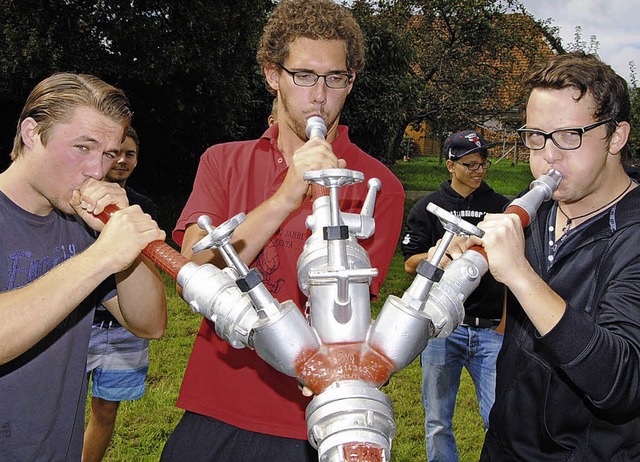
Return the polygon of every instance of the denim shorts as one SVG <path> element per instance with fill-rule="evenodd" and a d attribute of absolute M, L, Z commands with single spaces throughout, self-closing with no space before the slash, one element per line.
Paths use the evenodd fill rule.
<path fill-rule="evenodd" d="M 87 375 L 92 381 L 92 396 L 111 401 L 121 401 L 138 399 L 143 396 L 148 368 L 148 348 L 149 340 L 137 337 L 118 324 L 110 321 L 102 321 L 93 324 L 87 359 Z"/>

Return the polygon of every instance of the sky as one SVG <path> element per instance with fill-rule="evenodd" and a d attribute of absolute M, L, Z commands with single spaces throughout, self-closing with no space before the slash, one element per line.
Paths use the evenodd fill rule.
<path fill-rule="evenodd" d="M 612 66 L 615 71 L 631 83 L 629 61 L 635 61 L 637 83 L 640 84 L 640 0 L 519 0 L 536 19 L 552 19 L 551 25 L 558 27 L 563 46 L 566 50 L 568 44 L 575 43 L 575 32 L 576 26 L 581 26 L 582 41 L 587 42 L 587 47 L 591 40 L 591 36 L 595 35 L 599 43 L 598 54 L 603 61 Z"/>
<path fill-rule="evenodd" d="M 559 28 L 559 33 L 564 49 L 571 43 L 575 43 L 575 37 L 576 25 L 581 27 L 582 41 L 589 45 L 591 37 L 595 35 L 599 45 L 597 52 L 602 60 L 608 64 L 629 83 L 631 76 L 629 62 L 635 61 L 637 84 L 640 85 L 640 0 L 519 0 L 534 17 L 541 20 L 552 19 L 551 25 Z M 336 0 L 339 4 L 343 2 Z"/>

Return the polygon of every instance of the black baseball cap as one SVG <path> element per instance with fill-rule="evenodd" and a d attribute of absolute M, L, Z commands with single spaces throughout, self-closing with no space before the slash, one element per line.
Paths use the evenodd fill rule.
<path fill-rule="evenodd" d="M 474 130 L 466 130 L 464 131 L 456 132 L 448 137 L 443 144 L 443 152 L 448 160 L 457 160 L 467 155 L 478 152 L 485 158 L 489 155 L 487 149 L 500 143 L 487 143 L 482 135 Z"/>

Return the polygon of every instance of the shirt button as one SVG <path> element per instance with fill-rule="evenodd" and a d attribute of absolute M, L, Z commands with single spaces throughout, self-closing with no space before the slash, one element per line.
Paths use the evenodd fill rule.
<path fill-rule="evenodd" d="M 283 163 L 283 159 L 282 158 L 278 158 L 277 162 L 280 164 Z"/>

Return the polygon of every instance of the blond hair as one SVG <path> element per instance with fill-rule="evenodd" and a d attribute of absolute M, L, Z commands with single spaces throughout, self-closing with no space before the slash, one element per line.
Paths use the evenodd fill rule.
<path fill-rule="evenodd" d="M 55 124 L 67 122 L 78 107 L 87 107 L 95 109 L 105 116 L 122 125 L 125 130 L 130 126 L 132 114 L 128 99 L 122 91 L 91 75 L 68 73 L 56 73 L 37 84 L 29 95 L 19 118 L 13 149 L 11 153 L 11 161 L 15 160 L 23 153 L 24 145 L 21 134 L 21 126 L 23 121 L 28 118 L 32 118 L 38 123 L 37 132 L 40 136 L 41 142 L 46 146 Z"/>

